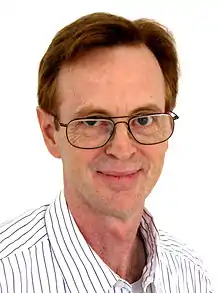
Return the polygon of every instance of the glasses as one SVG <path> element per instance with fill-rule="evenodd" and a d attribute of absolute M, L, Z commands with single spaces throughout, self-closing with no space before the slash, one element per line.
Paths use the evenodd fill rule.
<path fill-rule="evenodd" d="M 59 121 L 55 115 L 55 118 L 61 127 L 65 127 L 67 139 L 71 145 L 77 148 L 84 149 L 94 149 L 102 147 L 110 141 L 113 136 L 115 132 L 116 124 L 123 123 L 127 124 L 128 131 L 131 136 L 134 140 L 143 145 L 152 145 L 161 143 L 167 140 L 172 136 L 174 129 L 174 120 L 179 118 L 174 112 L 170 112 L 168 113 L 158 113 L 143 115 L 132 116 L 108 117 L 109 118 L 95 116 L 91 117 L 81 118 L 74 119 L 65 124 Z M 118 119 L 121 118 L 127 118 L 127 121 L 122 121 L 114 122 L 113 118 L 114 119 Z"/>

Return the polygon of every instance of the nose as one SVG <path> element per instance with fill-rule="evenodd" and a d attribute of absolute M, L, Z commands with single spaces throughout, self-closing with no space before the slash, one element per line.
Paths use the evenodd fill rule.
<path fill-rule="evenodd" d="M 115 126 L 115 131 L 110 141 L 107 143 L 106 148 L 106 154 L 110 156 L 112 156 L 118 159 L 118 160 L 125 161 L 129 160 L 135 153 L 136 151 L 136 146 L 137 142 L 135 142 L 132 136 L 129 132 L 128 130 L 127 123 L 125 122 L 117 122 Z"/>

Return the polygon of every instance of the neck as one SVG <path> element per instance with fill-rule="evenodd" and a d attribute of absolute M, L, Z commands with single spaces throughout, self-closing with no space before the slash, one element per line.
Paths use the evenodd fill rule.
<path fill-rule="evenodd" d="M 78 204 L 71 198 L 66 197 L 69 208 L 82 234 L 87 242 L 105 263 L 116 273 L 122 278 L 132 283 L 138 280 L 141 276 L 146 260 L 144 246 L 138 230 L 143 210 L 143 209 L 137 214 L 126 220 L 121 220 L 121 219 L 96 213 L 90 209 L 87 205 L 83 205 L 82 203 Z"/>
<path fill-rule="evenodd" d="M 142 273 L 145 263 L 145 257 L 144 246 L 140 236 L 138 232 L 138 227 L 136 227 L 131 230 L 128 225 L 123 225 L 119 226 L 116 222 L 108 225 L 108 221 L 101 223 L 104 225 L 96 225 L 93 220 L 93 227 L 77 222 L 78 225 L 87 242 L 106 264 L 116 273 L 121 277 L 131 283 L 135 282 L 141 277 Z"/>

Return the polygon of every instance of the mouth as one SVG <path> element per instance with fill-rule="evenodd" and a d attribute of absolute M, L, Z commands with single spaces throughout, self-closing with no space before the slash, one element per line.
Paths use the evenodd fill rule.
<path fill-rule="evenodd" d="M 109 186 L 119 189 L 123 190 L 127 190 L 134 187 L 137 183 L 139 178 L 139 176 L 142 170 L 140 168 L 139 170 L 131 171 L 122 171 L 124 172 L 112 171 L 105 172 L 97 171 L 96 174 L 97 174 L 99 179 L 103 182 Z"/>
<path fill-rule="evenodd" d="M 121 178 L 126 177 L 124 178 L 129 177 L 131 177 L 140 171 L 141 170 L 137 170 L 133 171 L 124 171 L 120 172 L 116 171 L 111 171 L 105 172 L 97 171 L 97 173 L 101 174 L 108 177 L 112 177 Z"/>

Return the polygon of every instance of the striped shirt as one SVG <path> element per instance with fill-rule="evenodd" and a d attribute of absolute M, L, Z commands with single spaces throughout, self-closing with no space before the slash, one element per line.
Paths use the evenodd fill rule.
<path fill-rule="evenodd" d="M 96 292 L 121 293 L 137 292 L 152 293 L 212 293 L 211 284 L 200 258 L 196 256 L 195 252 L 179 241 L 163 231 L 156 229 L 153 219 L 148 211 L 144 210 L 139 229 L 145 245 L 147 260 L 141 279 L 134 284 L 130 284 L 119 276 L 107 266 L 86 241 L 77 226 L 68 208 L 63 191 L 61 191 L 52 204 L 43 206 L 37 209 L 29 211 L 17 218 L 0 226 L 0 293 L 92 293 Z"/>

